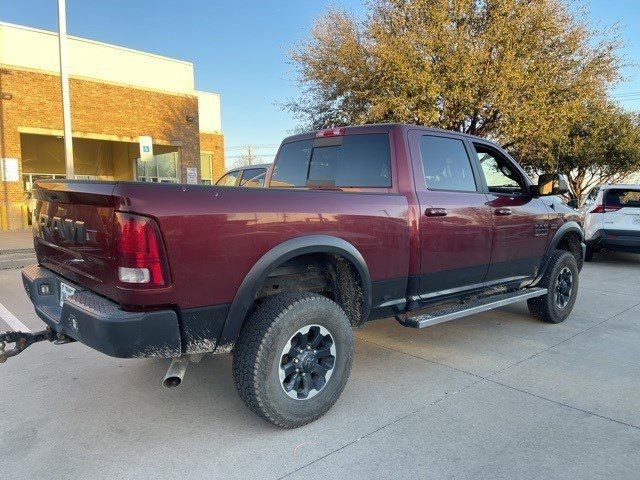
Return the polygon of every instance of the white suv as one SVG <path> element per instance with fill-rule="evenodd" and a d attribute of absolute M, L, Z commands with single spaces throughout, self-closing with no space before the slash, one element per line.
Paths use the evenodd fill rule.
<path fill-rule="evenodd" d="M 594 187 L 588 194 L 580 211 L 584 216 L 585 242 L 587 246 L 585 261 L 591 261 L 594 253 L 602 250 L 640 253 L 640 184 L 621 184 L 617 185 L 603 185 Z"/>

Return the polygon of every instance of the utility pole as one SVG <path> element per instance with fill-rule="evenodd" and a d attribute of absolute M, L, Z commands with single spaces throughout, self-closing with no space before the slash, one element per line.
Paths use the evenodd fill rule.
<path fill-rule="evenodd" d="M 64 148 L 66 172 L 66 179 L 74 179 L 73 149 L 71 121 L 68 68 L 67 46 L 66 29 L 66 11 L 65 0 L 58 0 L 59 49 L 60 72 L 61 86 L 64 139 Z"/>
<path fill-rule="evenodd" d="M 247 145 L 248 153 L 247 157 L 249 165 L 253 165 L 253 159 L 251 151 L 251 145 Z"/>

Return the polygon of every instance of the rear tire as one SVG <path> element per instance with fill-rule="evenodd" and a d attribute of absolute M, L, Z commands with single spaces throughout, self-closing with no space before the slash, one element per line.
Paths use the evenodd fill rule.
<path fill-rule="evenodd" d="M 547 288 L 548 292 L 544 296 L 533 298 L 527 301 L 530 313 L 537 319 L 551 323 L 559 323 L 565 320 L 572 311 L 577 297 L 579 282 L 579 275 L 577 262 L 575 257 L 567 251 L 555 250 L 551 257 L 544 276 L 537 286 Z"/>
<path fill-rule="evenodd" d="M 253 311 L 244 323 L 233 353 L 233 373 L 236 390 L 246 405 L 258 415 L 279 427 L 288 428 L 300 427 L 317 419 L 327 412 L 338 399 L 348 379 L 354 354 L 354 341 L 351 326 L 347 315 L 336 303 L 325 297 L 313 293 L 292 291 L 282 293 L 266 299 Z"/>

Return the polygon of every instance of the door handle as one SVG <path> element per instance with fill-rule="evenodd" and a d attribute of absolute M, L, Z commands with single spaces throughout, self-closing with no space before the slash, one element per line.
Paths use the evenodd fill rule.
<path fill-rule="evenodd" d="M 498 208 L 494 211 L 495 215 L 501 216 L 505 216 L 513 214 L 512 213 L 511 209 L 507 207 L 502 207 Z"/>
<path fill-rule="evenodd" d="M 446 216 L 448 212 L 445 208 L 427 208 L 425 211 L 425 215 L 428 216 Z"/>

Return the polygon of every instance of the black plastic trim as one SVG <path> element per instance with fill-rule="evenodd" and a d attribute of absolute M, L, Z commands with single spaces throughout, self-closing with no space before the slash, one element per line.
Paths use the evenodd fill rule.
<path fill-rule="evenodd" d="M 489 264 L 481 264 L 481 265 L 424 273 L 420 275 L 419 288 L 419 294 L 421 298 L 425 298 L 447 294 L 451 292 L 459 291 L 469 289 L 476 285 L 480 286 L 484 283 L 487 272 L 489 268 Z"/>
<path fill-rule="evenodd" d="M 218 346 L 225 349 L 234 344 L 239 334 L 240 329 L 260 287 L 270 272 L 286 261 L 297 256 L 312 253 L 325 253 L 339 255 L 347 259 L 358 271 L 362 285 L 364 306 L 363 319 L 368 318 L 372 302 L 372 284 L 369 270 L 361 253 L 350 243 L 340 238 L 327 235 L 307 235 L 288 240 L 274 247 L 262 256 L 253 266 L 242 282 L 229 309 L 219 341 Z"/>
<path fill-rule="evenodd" d="M 216 350 L 218 345 L 218 341 L 231 304 L 227 303 L 218 305 L 185 309 L 180 310 L 179 313 L 181 328 L 182 351 L 186 354 L 196 354 L 212 352 Z"/>
<path fill-rule="evenodd" d="M 561 226 L 556 232 L 548 245 L 547 250 L 540 267 L 538 274 L 530 286 L 534 286 L 537 285 L 544 275 L 552 255 L 557 246 L 566 234 L 573 232 L 577 233 L 580 237 L 581 242 L 584 242 L 584 232 L 578 223 L 574 221 L 568 221 Z"/>
<path fill-rule="evenodd" d="M 632 253 L 640 253 L 640 231 L 601 229 L 596 231 L 593 237 L 585 242 L 589 247 L 596 250 L 603 249 L 613 251 Z"/>
<path fill-rule="evenodd" d="M 633 238 L 638 239 L 640 238 L 640 230 L 629 230 L 607 229 L 603 229 L 604 236 L 625 237 Z"/>
<path fill-rule="evenodd" d="M 159 310 L 140 312 L 133 312 L 121 310 L 119 305 L 77 285 L 70 285 L 78 289 L 76 293 L 66 299 L 62 307 L 59 304 L 60 282 L 71 283 L 44 267 L 33 265 L 22 269 L 23 285 L 39 317 L 56 332 L 62 333 L 92 348 L 110 356 L 123 358 L 152 357 L 173 358 L 181 355 L 180 331 L 176 312 L 172 310 Z M 49 285 L 50 294 L 40 295 L 40 285 L 45 283 Z"/>

